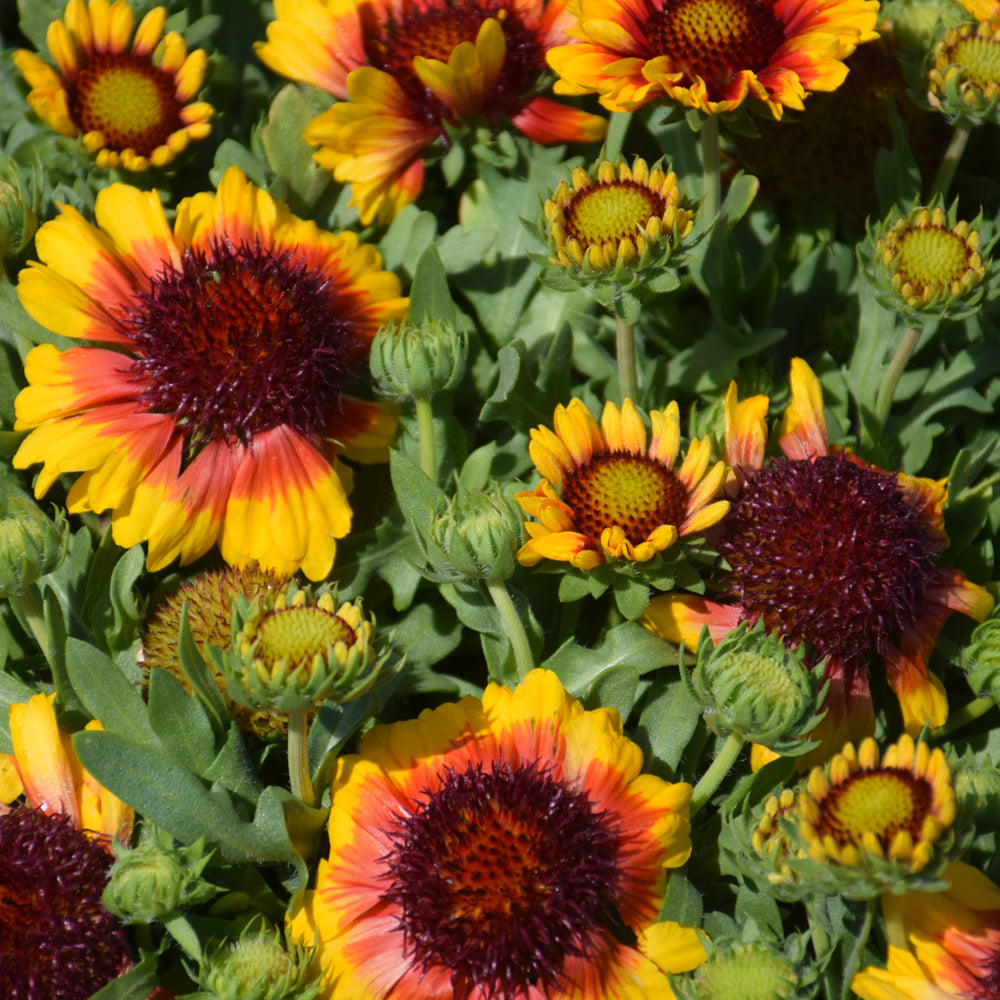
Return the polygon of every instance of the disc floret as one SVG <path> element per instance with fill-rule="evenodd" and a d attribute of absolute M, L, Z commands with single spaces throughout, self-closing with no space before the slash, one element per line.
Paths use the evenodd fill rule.
<path fill-rule="evenodd" d="M 930 105 L 944 114 L 954 123 L 971 127 L 1000 120 L 1000 17 L 994 15 L 992 19 L 963 23 L 945 30 L 931 50 L 927 75 L 927 100 Z"/>

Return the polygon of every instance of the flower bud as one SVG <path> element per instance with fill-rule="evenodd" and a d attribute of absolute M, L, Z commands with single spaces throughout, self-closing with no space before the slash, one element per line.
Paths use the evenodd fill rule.
<path fill-rule="evenodd" d="M 443 513 L 432 521 L 427 531 L 421 534 L 420 540 L 434 573 L 442 580 L 484 580 L 488 582 L 498 582 L 509 579 L 517 565 L 515 555 L 522 542 L 523 514 L 510 492 L 493 482 L 486 491 L 470 491 L 459 485 L 457 493 L 449 500 Z"/>
<path fill-rule="evenodd" d="M 927 79 L 927 102 L 935 109 L 946 115 L 952 123 L 973 127 L 989 122 L 1000 122 L 1000 74 L 996 68 L 1000 60 L 1000 18 L 996 17 L 990 20 L 965 22 L 946 30 L 932 48 Z"/>
<path fill-rule="evenodd" d="M 218 941 L 207 947 L 196 979 L 203 992 L 196 995 L 202 1000 L 314 1000 L 322 987 L 321 976 L 313 966 L 313 950 L 289 941 L 285 932 L 256 920 L 248 926 L 236 941 Z"/>
<path fill-rule="evenodd" d="M 0 597 L 8 598 L 21 596 L 29 586 L 42 576 L 59 568 L 67 553 L 70 539 L 67 520 L 61 511 L 56 511 L 55 520 L 50 519 L 33 501 L 17 492 L 9 491 L 0 493 Z"/>
<path fill-rule="evenodd" d="M 26 248 L 36 231 L 41 204 L 43 187 L 41 169 L 37 162 L 33 166 L 31 174 L 26 177 L 24 169 L 10 158 L 0 173 L 0 263 L 16 256 Z"/>
<path fill-rule="evenodd" d="M 465 373 L 469 347 L 467 334 L 446 322 L 426 321 L 418 326 L 405 321 L 383 325 L 375 335 L 370 354 L 370 366 L 373 377 L 384 395 L 401 399 L 420 397 L 428 398 L 438 393 L 452 390 L 459 384 Z"/>
<path fill-rule="evenodd" d="M 203 838 L 184 848 L 178 847 L 167 832 L 146 826 L 140 843 L 132 850 L 120 849 L 109 874 L 109 882 L 101 899 L 104 907 L 124 922 L 136 924 L 147 923 L 176 912 L 183 907 L 205 902 L 218 892 L 217 888 L 200 877 L 211 857 L 211 852 L 205 852 Z"/>
<path fill-rule="evenodd" d="M 804 647 L 788 648 L 779 636 L 768 635 L 762 620 L 751 628 L 742 627 L 734 630 L 714 647 L 706 629 L 698 644 L 696 664 L 690 676 L 682 668 L 681 675 L 689 689 L 703 706 L 703 715 L 710 728 L 719 735 L 737 734 L 778 754 L 795 756 L 805 752 L 813 746 L 804 739 L 822 717 L 817 709 L 822 700 L 820 690 L 824 663 L 810 668 L 804 664 Z"/>
<path fill-rule="evenodd" d="M 992 698 L 996 704 L 1000 704 L 1000 615 L 995 614 L 977 626 L 973 632 L 969 643 L 961 653 L 961 664 L 967 672 L 967 680 L 974 694 L 978 697 L 984 696 Z"/>
<path fill-rule="evenodd" d="M 252 604 L 243 601 L 235 607 L 233 644 L 228 650 L 210 649 L 211 656 L 227 681 L 227 693 L 238 702 L 252 708 L 274 708 L 285 713 L 307 710 L 325 700 L 344 702 L 359 698 L 377 682 L 390 653 L 379 654 L 374 642 L 374 617 L 364 615 L 360 601 L 336 604 L 336 589 L 323 585 L 316 593 L 291 583 L 283 593 L 262 596 Z"/>

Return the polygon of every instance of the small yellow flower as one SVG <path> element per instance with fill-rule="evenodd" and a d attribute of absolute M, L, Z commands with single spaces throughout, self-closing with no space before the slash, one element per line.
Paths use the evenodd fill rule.
<path fill-rule="evenodd" d="M 544 558 L 566 561 L 585 572 L 612 558 L 644 563 L 674 544 L 677 538 L 700 532 L 721 520 L 729 509 L 728 501 L 712 501 L 723 481 L 724 462 L 711 464 L 711 447 L 707 437 L 692 442 L 678 472 L 673 469 L 681 446 L 678 404 L 650 413 L 651 436 L 647 447 L 647 433 L 640 412 L 627 398 L 621 408 L 610 402 L 605 405 L 600 425 L 582 401 L 574 398 L 569 405 L 556 407 L 553 430 L 543 426 L 532 430 L 529 448 L 532 460 L 544 479 L 532 490 L 515 494 L 525 512 L 538 521 L 525 523 L 529 539 L 517 555 L 522 565 L 533 566 Z"/>
<path fill-rule="evenodd" d="M 965 120 L 972 125 L 998 120 L 998 103 L 1000 99 L 1000 18 L 995 11 L 990 19 L 964 23 L 946 31 L 933 47 L 930 57 L 927 100 L 932 106 L 952 118 Z"/>

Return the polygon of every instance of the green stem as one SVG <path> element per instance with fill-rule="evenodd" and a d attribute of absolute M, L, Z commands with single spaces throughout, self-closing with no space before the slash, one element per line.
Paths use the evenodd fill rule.
<path fill-rule="evenodd" d="M 519 678 L 523 680 L 536 665 L 525 630 L 504 582 L 500 581 L 487 581 L 487 589 L 500 615 L 506 635 L 512 645 Z"/>
<path fill-rule="evenodd" d="M 50 650 L 44 615 L 36 599 L 32 589 L 27 589 L 21 594 L 13 599 L 22 615 L 26 625 L 34 638 L 39 650 L 47 661 L 50 659 L 49 654 Z"/>
<path fill-rule="evenodd" d="M 616 316 L 616 351 L 620 386 L 623 399 L 629 399 L 638 404 L 638 380 L 635 329 L 634 324 L 627 323 L 620 318 Z"/>
<path fill-rule="evenodd" d="M 930 736 L 936 740 L 942 739 L 965 726 L 977 720 L 996 706 L 995 700 L 991 697 L 982 696 L 966 704 L 959 709 L 951 713 L 946 723 L 930 732 Z"/>
<path fill-rule="evenodd" d="M 693 791 L 690 808 L 690 817 L 694 817 L 712 796 L 728 773 L 735 762 L 745 742 L 744 738 L 733 731 L 727 736 L 726 740 L 715 759 L 698 782 Z"/>
<path fill-rule="evenodd" d="M 884 379 L 877 393 L 875 407 L 875 416 L 879 429 L 884 425 L 893 401 L 894 394 L 900 379 L 920 339 L 921 331 L 912 327 L 907 327 L 886 372 Z"/>
<path fill-rule="evenodd" d="M 962 125 L 956 127 L 953 131 L 949 145 L 943 158 L 930 193 L 929 202 L 938 196 L 945 198 L 950 187 L 958 166 L 966 147 L 971 131 L 970 125 Z"/>
<path fill-rule="evenodd" d="M 721 165 L 719 121 L 716 115 L 709 115 L 702 120 L 700 133 L 704 183 L 704 199 L 701 211 L 709 223 L 718 215 L 721 198 L 720 163 Z"/>
<path fill-rule="evenodd" d="M 288 764 L 291 790 L 293 794 L 309 807 L 315 806 L 315 795 L 310 773 L 308 758 L 308 735 L 307 712 L 304 708 L 288 713 Z"/>
<path fill-rule="evenodd" d="M 437 452 L 433 413 L 430 396 L 416 396 L 414 400 L 420 446 L 420 466 L 422 470 L 433 482 L 437 482 Z"/>

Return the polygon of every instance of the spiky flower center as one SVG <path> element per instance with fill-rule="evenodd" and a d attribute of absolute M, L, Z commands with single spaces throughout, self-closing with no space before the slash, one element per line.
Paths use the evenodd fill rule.
<path fill-rule="evenodd" d="M 831 835 L 840 846 L 860 845 L 864 834 L 871 833 L 876 836 L 884 850 L 888 850 L 898 832 L 908 832 L 915 842 L 921 837 L 924 819 L 930 814 L 933 798 L 933 788 L 928 780 L 905 769 L 880 767 L 856 772 L 833 786 L 819 804 L 819 822 L 815 825 L 820 836 Z"/>
<path fill-rule="evenodd" d="M 234 995 L 246 993 L 262 982 L 269 985 L 281 982 L 289 977 L 294 971 L 295 965 L 289 953 L 276 942 L 263 936 L 235 941 L 231 946 L 220 963 L 222 967 L 215 970 L 217 976 L 234 988 Z"/>
<path fill-rule="evenodd" d="M 697 995 L 701 1000 L 729 1000 L 738 996 L 742 1000 L 789 1000 L 797 995 L 798 977 L 792 964 L 782 955 L 763 946 L 749 946 L 712 956 L 696 973 Z"/>
<path fill-rule="evenodd" d="M 62 814 L 45 815 L 21 806 L 0 816 L 0 994 L 7 1000 L 84 1000 L 128 969 L 132 961 L 127 941 L 116 919 L 100 904 L 113 858 L 105 848 L 75 828 L 71 820 Z"/>
<path fill-rule="evenodd" d="M 755 72 L 765 67 L 773 54 L 785 41 L 783 25 L 768 6 L 755 0 L 668 0 L 650 16 L 645 33 L 654 55 L 667 55 L 672 63 L 693 78 L 700 77 L 710 86 L 724 86 L 742 71 Z"/>
<path fill-rule="evenodd" d="M 317 605 L 279 608 L 267 613 L 257 625 L 257 643 L 255 658 L 269 664 L 285 661 L 291 664 L 310 664 L 317 655 L 323 656 L 329 648 L 340 641 L 350 647 L 357 638 L 354 629 L 334 612 L 328 612 Z"/>
<path fill-rule="evenodd" d="M 489 106 L 479 110 L 491 120 L 502 114 L 509 116 L 520 111 L 545 68 L 544 47 L 538 34 L 524 23 L 518 6 L 508 0 L 498 3 L 458 0 L 454 3 L 405 6 L 401 15 L 376 16 L 370 4 L 361 7 L 365 31 L 363 44 L 370 64 L 385 71 L 398 80 L 412 101 L 422 108 L 429 123 L 453 118 L 445 106 L 427 90 L 414 72 L 413 61 L 416 56 L 447 62 L 454 48 L 462 42 L 474 43 L 480 28 L 488 18 L 495 18 L 502 28 L 506 49 L 501 72 L 490 96 Z"/>
<path fill-rule="evenodd" d="M 970 249 L 966 241 L 954 232 L 935 228 L 914 228 L 903 233 L 898 240 L 898 255 L 895 259 L 894 266 L 904 282 L 912 283 L 916 289 L 932 286 L 945 291 L 955 282 L 960 281 L 969 265 Z"/>
<path fill-rule="evenodd" d="M 590 186 L 575 194 L 564 210 L 567 236 L 578 240 L 583 246 L 598 245 L 608 242 L 617 243 L 623 239 L 632 238 L 652 219 L 663 216 L 668 206 L 664 196 L 639 183 L 619 180 L 609 183 Z"/>
<path fill-rule="evenodd" d="M 147 410 L 171 414 L 184 431 L 191 451 L 213 439 L 252 441 L 253 435 L 283 424 L 307 436 L 320 433 L 339 405 L 344 378 L 368 348 L 354 326 L 355 296 L 344 291 L 327 268 L 309 265 L 300 250 L 216 241 L 207 251 L 184 248 L 180 268 L 166 267 L 152 279 L 148 292 L 137 293 L 134 307 L 119 320 L 134 343 L 133 378 L 143 386 L 139 397 Z"/>
<path fill-rule="evenodd" d="M 68 110 L 70 117 L 82 133 L 100 132 L 106 147 L 120 152 L 129 149 L 147 158 L 174 133 L 183 127 L 180 117 L 181 106 L 176 97 L 176 83 L 173 75 L 154 65 L 148 57 L 122 52 L 95 52 L 86 57 L 75 80 L 66 82 Z"/>
<path fill-rule="evenodd" d="M 952 51 L 952 62 L 960 67 L 965 80 L 973 83 L 985 92 L 989 89 L 994 94 L 1000 87 L 1000 38 L 995 34 L 978 33 L 970 37 L 959 38 Z"/>
<path fill-rule="evenodd" d="M 739 500 L 732 507 L 719 551 L 730 564 L 729 586 L 745 610 L 746 620 L 764 619 L 768 631 L 794 644 L 807 642 L 812 663 L 831 655 L 845 666 L 866 668 L 869 661 L 898 643 L 917 621 L 927 587 L 935 576 L 935 560 L 941 549 L 922 513 L 909 504 L 897 486 L 896 476 L 859 465 L 845 457 L 824 455 L 810 462 L 778 459 L 748 481 Z"/>
<path fill-rule="evenodd" d="M 684 521 L 689 497 L 686 489 L 669 468 L 645 456 L 619 452 L 603 453 L 564 476 L 561 486 L 562 499 L 572 509 L 577 528 L 583 534 L 597 542 L 605 528 L 621 527 L 632 544 L 637 545 L 647 540 L 655 529 L 664 525 L 679 525 Z"/>
<path fill-rule="evenodd" d="M 451 767 L 443 773 L 441 787 L 425 794 L 421 807 L 401 816 L 396 827 L 386 832 L 394 846 L 385 859 L 389 885 L 383 899 L 399 908 L 406 944 L 418 966 L 449 971 L 456 1000 L 464 1000 L 478 989 L 490 1000 L 513 1000 L 537 991 L 542 996 L 560 990 L 563 964 L 568 956 L 588 957 L 596 949 L 606 949 L 610 923 L 618 924 L 620 841 L 617 825 L 593 808 L 586 795 L 567 786 L 538 764 L 495 762 L 489 769 L 480 764 L 461 772 Z"/>
<path fill-rule="evenodd" d="M 733 695 L 750 703 L 759 698 L 765 702 L 772 713 L 802 710 L 804 697 L 807 692 L 801 683 L 797 684 L 795 670 L 801 675 L 801 670 L 794 662 L 750 651 L 742 651 L 729 654 L 720 660 L 717 669 L 719 678 L 739 684 Z"/>

